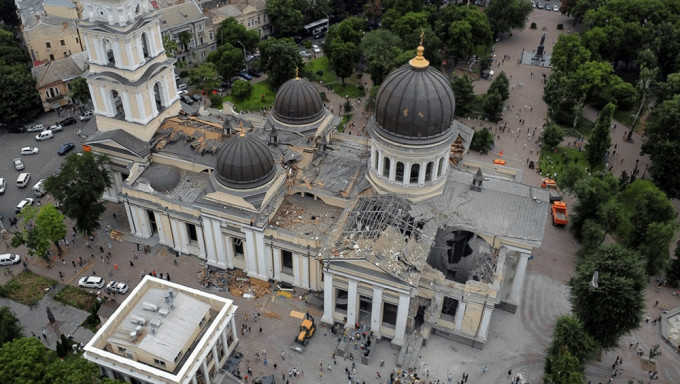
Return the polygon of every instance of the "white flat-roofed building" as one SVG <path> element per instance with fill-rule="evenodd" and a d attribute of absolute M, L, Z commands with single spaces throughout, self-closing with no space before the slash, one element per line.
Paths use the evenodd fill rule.
<path fill-rule="evenodd" d="M 104 376 L 132 383 L 152 383 L 203 384 L 218 382 L 219 370 L 236 346 L 238 341 L 234 318 L 237 307 L 231 300 L 147 275 L 85 347 L 84 357 L 99 366 Z"/>

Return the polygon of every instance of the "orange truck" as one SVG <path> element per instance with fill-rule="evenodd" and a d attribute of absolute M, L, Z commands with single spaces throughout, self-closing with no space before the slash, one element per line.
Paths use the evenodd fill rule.
<path fill-rule="evenodd" d="M 553 225 L 558 226 L 566 226 L 568 223 L 568 217 L 567 204 L 562 201 L 552 201 L 551 208 L 553 220 Z"/>

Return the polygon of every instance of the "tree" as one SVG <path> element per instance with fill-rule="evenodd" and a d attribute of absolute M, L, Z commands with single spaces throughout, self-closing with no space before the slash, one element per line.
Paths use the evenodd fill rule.
<path fill-rule="evenodd" d="M 271 38 L 261 43 L 259 48 L 261 53 L 260 64 L 260 69 L 269 73 L 271 86 L 278 87 L 288 80 L 294 77 L 296 68 L 301 72 L 304 65 L 300 56 L 297 45 L 292 38 L 274 39 Z"/>
<path fill-rule="evenodd" d="M 245 26 L 241 24 L 234 18 L 230 17 L 221 22 L 218 27 L 216 33 L 216 38 L 218 46 L 228 43 L 235 46 L 240 42 L 247 51 L 253 51 L 257 48 L 260 38 L 257 30 L 247 30 Z"/>
<path fill-rule="evenodd" d="M 217 73 L 217 68 L 214 63 L 207 61 L 196 67 L 189 69 L 189 78 L 188 83 L 197 89 L 209 92 L 215 88 L 219 88 L 221 82 Z"/>
<path fill-rule="evenodd" d="M 192 35 L 190 31 L 186 30 L 178 33 L 178 37 L 182 46 L 182 49 L 186 51 L 187 50 L 189 50 L 192 37 Z"/>
<path fill-rule="evenodd" d="M 508 99 L 510 95 L 509 86 L 509 80 L 503 70 L 494 79 L 488 89 L 487 94 L 493 93 L 494 92 L 498 92 L 502 99 L 503 102 Z"/>
<path fill-rule="evenodd" d="M 561 143 L 563 139 L 565 134 L 563 129 L 559 125 L 552 123 L 546 125 L 541 137 L 541 142 L 545 145 L 550 149 L 554 149 L 556 147 Z"/>
<path fill-rule="evenodd" d="M 616 178 L 609 174 L 601 174 L 596 177 L 590 177 L 584 178 L 576 182 L 572 190 L 578 201 L 573 207 L 570 217 L 571 230 L 578 240 L 583 239 L 583 226 L 587 219 L 598 221 L 599 208 L 614 197 L 619 190 L 619 182 Z"/>
<path fill-rule="evenodd" d="M 10 0 L 0 0 L 0 22 L 15 27 L 21 24 L 21 20 L 17 16 L 17 10 L 14 1 Z"/>
<path fill-rule="evenodd" d="M 494 136 L 485 126 L 480 130 L 475 130 L 473 136 L 470 147 L 470 149 L 481 152 L 486 153 L 489 149 L 490 145 L 494 144 Z"/>
<path fill-rule="evenodd" d="M 546 381 L 547 383 L 558 384 L 582 384 L 585 380 L 582 371 L 579 367 L 579 361 L 568 351 L 563 351 L 553 357 L 548 357 L 550 363 L 545 365 L 550 367 Z"/>
<path fill-rule="evenodd" d="M 70 81 L 69 85 L 70 91 L 70 96 L 72 100 L 80 104 L 86 103 L 90 101 L 91 97 L 88 85 L 86 79 L 82 77 L 78 77 Z"/>
<path fill-rule="evenodd" d="M 503 99 L 497 90 L 493 92 L 488 93 L 484 96 L 483 109 L 484 113 L 484 117 L 494 122 L 498 121 L 503 109 Z"/>
<path fill-rule="evenodd" d="M 0 90 L 0 117 L 0 121 L 11 123 L 32 120 L 42 109 L 42 104 L 35 88 L 35 82 L 27 65 L 30 61 L 29 56 L 14 37 L 13 33 L 0 27 Z"/>
<path fill-rule="evenodd" d="M 303 22 L 304 18 L 302 9 L 296 8 L 296 4 L 294 0 L 269 0 L 266 2 L 267 12 L 275 31 L 278 36 L 289 36 L 295 33 L 303 27 Z"/>
<path fill-rule="evenodd" d="M 489 3 L 485 10 L 489 23 L 495 36 L 505 32 L 510 32 L 513 28 L 523 29 L 529 15 L 533 10 L 531 3 L 523 0 L 508 0 L 504 1 L 493 1 Z"/>
<path fill-rule="evenodd" d="M 233 76 L 244 67 L 245 61 L 242 50 L 228 43 L 225 43 L 209 54 L 206 60 L 216 65 L 215 68 L 225 81 Z"/>
<path fill-rule="evenodd" d="M 663 101 L 672 99 L 676 94 L 680 94 L 680 72 L 674 73 L 667 75 L 666 82 L 659 84 L 657 92 L 658 98 L 657 103 L 661 103 Z"/>
<path fill-rule="evenodd" d="M 651 92 L 650 87 L 653 81 L 657 74 L 658 70 L 656 69 L 651 69 L 644 67 L 640 70 L 640 75 L 637 87 L 639 102 L 639 106 L 635 115 L 632 125 L 631 125 L 627 139 L 629 141 L 632 139 L 632 135 L 642 113 L 647 106 L 647 99 Z"/>
<path fill-rule="evenodd" d="M 66 234 L 66 226 L 64 222 L 64 216 L 51 204 L 47 203 L 41 207 L 39 212 L 35 220 L 35 225 L 34 229 L 37 228 L 43 233 L 45 237 L 53 242 L 57 248 L 59 254 L 62 254 L 62 250 L 59 244 L 60 240 L 65 238 Z"/>
<path fill-rule="evenodd" d="M 23 337 L 22 332 L 22 327 L 19 320 L 9 307 L 5 306 L 0 307 L 0 346 L 10 341 Z"/>
<path fill-rule="evenodd" d="M 20 220 L 21 228 L 15 232 L 9 244 L 14 248 L 25 245 L 28 250 L 29 255 L 34 256 L 36 255 L 44 258 L 48 258 L 48 252 L 50 247 L 50 243 L 45 228 L 37 225 L 37 217 L 39 214 L 39 210 L 31 206 L 27 206 L 17 215 Z"/>
<path fill-rule="evenodd" d="M 72 154 L 68 156 L 63 164 L 62 172 L 58 175 L 52 175 L 45 180 L 45 189 L 59 204 L 63 213 L 75 221 L 75 230 L 81 233 L 87 234 L 99 228 L 99 220 L 106 209 L 106 204 L 102 199 L 103 194 L 112 184 L 109 167 L 111 163 L 107 155 L 96 155 L 90 152 L 85 152 L 79 156 Z"/>
<path fill-rule="evenodd" d="M 670 197 L 675 198 L 680 197 L 680 179 L 675 177 L 676 167 L 680 162 L 680 95 L 675 95 L 672 99 L 664 101 L 655 107 L 651 113 L 646 129 L 647 141 L 642 144 L 642 152 L 649 155 L 652 161 L 649 171 L 656 185 Z"/>
<path fill-rule="evenodd" d="M 0 382 L 5 383 L 42 383 L 47 370 L 48 362 L 43 344 L 37 339 L 24 337 L 7 342 L 0 347 Z"/>
<path fill-rule="evenodd" d="M 632 331 L 638 327 L 644 311 L 644 290 L 647 279 L 637 253 L 618 244 L 602 245 L 593 253 L 580 260 L 576 268 L 575 275 L 569 282 L 572 311 L 583 325 L 583 329 L 605 350 L 610 350 L 618 347 L 618 341 L 619 337 Z M 593 276 L 597 271 L 597 279 Z"/>
<path fill-rule="evenodd" d="M 591 56 L 591 52 L 581 44 L 581 40 L 579 34 L 560 34 L 557 41 L 554 46 L 551 58 L 551 64 L 553 71 L 557 70 L 566 72 L 567 73 L 575 72 L 581 65 L 589 61 Z"/>
<path fill-rule="evenodd" d="M 94 364 L 83 358 L 70 358 L 63 361 L 56 361 L 49 365 L 42 382 L 46 383 L 57 384 L 88 383 L 100 383 L 99 379 L 101 375 L 98 367 Z"/>
<path fill-rule="evenodd" d="M 464 116 L 469 113 L 476 98 L 474 94 L 474 88 L 469 77 L 467 75 L 457 76 L 451 81 L 451 87 L 455 95 L 456 109 L 455 111 L 457 116 Z"/>
<path fill-rule="evenodd" d="M 585 146 L 587 158 L 590 165 L 594 168 L 601 167 L 604 163 L 604 158 L 611 144 L 611 140 L 610 133 L 612 116 L 616 107 L 613 103 L 609 103 L 602 110 L 598 116 L 595 126 L 588 139 L 588 141 Z"/>
<path fill-rule="evenodd" d="M 594 339 L 584 330 L 583 326 L 575 316 L 571 315 L 558 316 L 553 334 L 553 339 L 548 348 L 547 354 L 549 358 L 557 356 L 565 351 L 571 354 L 579 363 L 580 371 L 584 368 L 586 362 L 591 359 L 598 350 L 598 346 Z M 546 372 L 548 368 L 546 364 Z"/>
<path fill-rule="evenodd" d="M 244 100 L 251 95 L 253 90 L 253 86 L 248 82 L 240 79 L 232 84 L 232 89 L 231 93 L 236 99 L 240 100 Z"/>
<path fill-rule="evenodd" d="M 177 51 L 179 47 L 178 48 L 177 42 L 173 40 L 170 36 L 171 35 L 163 35 L 163 46 L 166 51 L 166 55 L 170 57 L 172 57 L 175 51 Z"/>
<path fill-rule="evenodd" d="M 354 66 L 357 56 L 358 50 L 354 43 L 350 42 L 343 42 L 339 40 L 334 40 L 331 44 L 332 52 L 329 56 L 330 64 L 336 75 L 340 77 L 343 85 L 345 78 L 351 76 L 354 70 Z"/>
<path fill-rule="evenodd" d="M 367 64 L 367 70 L 370 75 L 372 80 L 375 85 L 380 85 L 390 71 L 398 67 L 399 64 L 396 60 L 403 51 L 399 47 L 401 44 L 401 39 L 388 30 L 382 29 L 378 29 L 367 33 L 361 42 L 359 51 L 363 54 L 364 60 Z M 459 97 L 457 92 L 456 95 L 457 107 L 459 104 Z"/>

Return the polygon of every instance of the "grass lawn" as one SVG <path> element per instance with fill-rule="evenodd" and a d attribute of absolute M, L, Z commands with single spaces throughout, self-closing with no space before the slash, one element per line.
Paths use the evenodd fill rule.
<path fill-rule="evenodd" d="M 582 135 L 587 137 L 590 133 L 594 127 L 595 123 L 589 120 L 582 116 L 579 120 L 579 122 L 575 130 L 570 126 L 560 125 L 560 126 L 565 132 L 565 136 L 577 138 Z"/>
<path fill-rule="evenodd" d="M 90 293 L 81 289 L 71 286 L 67 286 L 55 296 L 55 300 L 74 307 L 80 309 L 84 310 L 89 311 L 97 304 L 96 295 Z"/>
<path fill-rule="evenodd" d="M 53 280 L 34 274 L 30 271 L 24 270 L 2 287 L 2 296 L 17 302 L 30 306 L 36 305 L 47 292 L 45 289 L 55 285 L 57 282 Z"/>
<path fill-rule="evenodd" d="M 366 92 L 358 86 L 363 83 L 356 73 L 349 78 L 344 79 L 346 84 L 342 85 L 342 80 L 336 76 L 334 72 L 330 67 L 328 58 L 324 56 L 317 59 L 311 60 L 306 64 L 308 72 L 310 76 L 310 80 L 316 82 L 322 81 L 324 85 L 332 90 L 339 95 L 344 96 L 348 96 L 351 98 L 365 97 Z M 324 73 L 320 76 L 317 74 L 320 70 Z"/>
<path fill-rule="evenodd" d="M 342 119 L 338 126 L 337 127 L 338 132 L 344 132 L 345 124 L 351 119 L 353 115 L 351 114 L 344 114 Z"/>
<path fill-rule="evenodd" d="M 617 108 L 614 113 L 614 114 L 613 118 L 621 123 L 627 127 L 631 127 L 633 123 L 634 113 L 634 112 L 629 110 L 625 110 Z"/>
<path fill-rule="evenodd" d="M 578 149 L 561 147 L 557 147 L 556 152 L 541 151 L 541 156 L 539 161 L 539 165 L 542 176 L 553 178 L 553 174 L 557 173 L 558 177 L 557 182 L 559 186 L 559 175 L 563 173 L 563 168 L 568 164 L 573 164 L 575 161 L 581 169 L 589 168 L 590 166 L 586 159 L 586 152 L 584 151 L 579 152 Z"/>
<path fill-rule="evenodd" d="M 253 84 L 253 90 L 251 95 L 248 99 L 241 101 L 237 100 L 231 95 L 225 97 L 225 100 L 234 104 L 234 108 L 238 111 L 250 111 L 252 112 L 261 110 L 263 108 L 267 108 L 274 104 L 275 92 L 269 81 L 266 80 L 261 82 Z"/>

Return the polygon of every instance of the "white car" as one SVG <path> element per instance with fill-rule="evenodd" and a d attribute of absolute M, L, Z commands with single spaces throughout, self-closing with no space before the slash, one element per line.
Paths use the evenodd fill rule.
<path fill-rule="evenodd" d="M 12 160 L 14 166 L 17 171 L 23 170 L 25 167 L 21 159 L 20 158 L 16 158 Z"/>
<path fill-rule="evenodd" d="M 32 198 L 24 198 L 24 199 L 20 201 L 20 202 L 16 207 L 15 212 L 17 213 L 21 212 L 24 208 L 28 206 L 32 206 L 34 203 L 34 199 Z"/>
<path fill-rule="evenodd" d="M 0 265 L 3 266 L 11 265 L 20 263 L 21 261 L 21 256 L 16 254 L 9 253 L 7 254 L 1 254 L 0 257 Z"/>
<path fill-rule="evenodd" d="M 93 111 L 87 111 L 84 113 L 79 117 L 80 121 L 87 121 L 91 119 L 94 115 Z"/>
<path fill-rule="evenodd" d="M 49 129 L 50 130 L 53 132 L 58 132 L 63 130 L 63 126 L 57 123 L 50 126 Z"/>
<path fill-rule="evenodd" d="M 107 290 L 113 291 L 113 292 L 121 294 L 125 294 L 128 290 L 129 288 L 127 284 L 121 282 L 111 281 L 106 286 Z"/>
<path fill-rule="evenodd" d="M 39 132 L 43 130 L 44 130 L 44 125 L 40 123 L 38 123 L 28 128 L 26 132 Z"/>
<path fill-rule="evenodd" d="M 39 149 L 36 147 L 24 147 L 22 148 L 21 149 L 21 154 L 24 155 L 28 155 L 37 154 L 39 153 Z"/>
<path fill-rule="evenodd" d="M 553 8 L 554 12 L 560 12 L 560 7 L 557 5 L 553 5 Z"/>
<path fill-rule="evenodd" d="M 314 53 L 321 53 L 321 50 L 319 46 L 317 45 L 312 45 L 312 50 L 313 48 Z"/>
<path fill-rule="evenodd" d="M 92 288 L 101 289 L 104 285 L 105 281 L 103 278 L 96 276 L 86 276 L 88 277 L 84 277 L 79 280 L 78 286 L 82 288 Z"/>
<path fill-rule="evenodd" d="M 301 52 L 300 50 L 300 56 L 302 56 L 304 58 L 309 58 L 311 55 L 306 51 L 302 50 Z"/>
<path fill-rule="evenodd" d="M 6 188 L 6 180 L 4 178 L 0 178 L 0 194 L 3 194 L 5 192 Z"/>

